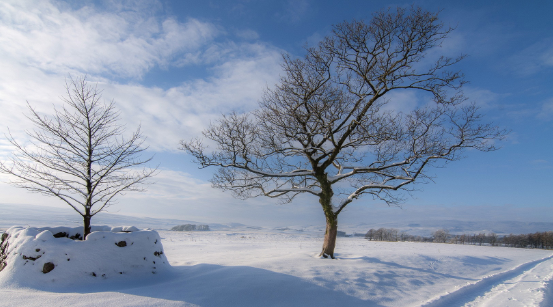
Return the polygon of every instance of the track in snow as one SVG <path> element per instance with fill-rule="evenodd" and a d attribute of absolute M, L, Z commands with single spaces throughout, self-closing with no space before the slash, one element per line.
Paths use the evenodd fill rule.
<path fill-rule="evenodd" d="M 486 277 L 474 283 L 469 284 L 454 291 L 443 295 L 423 305 L 425 307 L 439 307 L 462 306 L 470 307 L 475 306 L 539 306 L 541 307 L 552 306 L 553 300 L 553 255 L 548 257 L 523 264 L 511 270 Z M 512 298 L 515 292 L 531 292 L 531 295 L 525 295 L 526 301 L 520 301 Z"/>
<path fill-rule="evenodd" d="M 551 278 L 545 283 L 544 292 L 544 297 L 542 303 L 541 301 L 541 305 L 542 307 L 553 306 L 553 278 Z"/>

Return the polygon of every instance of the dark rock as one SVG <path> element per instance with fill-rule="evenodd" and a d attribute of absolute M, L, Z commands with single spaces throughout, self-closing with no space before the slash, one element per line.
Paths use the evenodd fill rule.
<path fill-rule="evenodd" d="M 123 247 L 127 246 L 127 245 L 126 241 L 121 241 L 117 243 L 114 243 L 119 247 Z"/>
<path fill-rule="evenodd" d="M 9 245 L 7 240 L 9 236 L 7 233 L 3 233 L 1 237 L 0 250 L 0 271 L 2 271 L 7 265 L 8 247 Z"/>
<path fill-rule="evenodd" d="M 94 271 L 93 273 L 92 271 L 91 275 L 95 277 L 97 276 Z"/>
<path fill-rule="evenodd" d="M 52 262 L 48 262 L 44 264 L 42 271 L 45 274 L 51 272 L 55 267 L 55 266 Z"/>
<path fill-rule="evenodd" d="M 30 260 L 34 261 L 41 257 L 43 255 L 39 255 L 35 257 L 31 257 L 24 255 L 21 257 L 25 260 Z"/>
<path fill-rule="evenodd" d="M 59 232 L 53 235 L 56 238 L 69 237 L 69 235 L 65 232 Z"/>
<path fill-rule="evenodd" d="M 73 236 L 69 237 L 70 239 L 75 240 L 82 240 L 82 237 L 80 233 L 77 233 Z"/>
<path fill-rule="evenodd" d="M 38 248 L 34 251 L 39 252 L 40 252 L 40 249 Z"/>
<path fill-rule="evenodd" d="M 161 256 L 163 253 L 163 251 L 158 251 L 160 252 L 156 251 L 154 252 L 154 256 L 161 257 Z"/>

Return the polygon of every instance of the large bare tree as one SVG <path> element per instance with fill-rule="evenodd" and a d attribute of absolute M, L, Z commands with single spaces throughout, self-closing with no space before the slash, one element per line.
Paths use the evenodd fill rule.
<path fill-rule="evenodd" d="M 146 148 L 141 147 L 144 141 L 139 128 L 127 139 L 123 137 L 124 125 L 118 123 L 119 115 L 112 101 L 108 103 L 101 100 L 101 93 L 96 87 L 88 84 L 85 77 L 68 80 L 66 84 L 67 96 L 63 98 L 64 106 L 60 109 L 54 108 L 54 116 L 41 115 L 28 103 L 30 113 L 29 117 L 36 129 L 27 132 L 30 139 L 28 146 L 24 146 L 10 135 L 7 137 L 16 150 L 10 162 L 0 163 L 0 172 L 11 175 L 16 178 L 9 183 L 21 188 L 59 198 L 82 216 L 84 223 L 83 239 L 91 232 L 91 217 L 110 205 L 116 196 L 126 191 L 142 191 L 144 181 L 155 174 L 156 168 L 135 168 L 150 161 L 151 158 L 142 159 L 141 154 Z"/>
<path fill-rule="evenodd" d="M 377 12 L 369 22 L 359 21 L 347 22 L 334 26 L 333 32 L 315 47 L 307 48 L 305 58 L 296 59 L 284 54 L 283 66 L 284 74 L 274 89 L 268 89 L 259 104 L 259 109 L 247 114 L 232 113 L 224 116 L 204 131 L 204 138 L 181 142 L 182 149 L 193 155 L 201 167 L 215 166 L 220 168 L 211 181 L 215 187 L 233 191 L 236 197 L 244 198 L 260 196 L 278 197 L 287 203 L 303 192 L 317 197 L 326 217 L 326 232 L 321 256 L 334 258 L 338 219 L 338 215 L 353 201 L 366 194 L 391 204 L 397 204 L 403 199 L 401 190 L 407 190 L 411 183 L 428 181 L 430 177 L 426 170 L 431 166 L 440 166 L 449 161 L 458 160 L 467 147 L 489 152 L 495 149 L 493 140 L 502 138 L 505 132 L 482 121 L 476 105 L 467 103 L 460 90 L 464 82 L 461 73 L 447 70 L 462 59 L 436 56 L 440 44 L 452 30 L 443 26 L 438 20 L 439 15 L 414 7 L 408 10 L 402 8 Z M 401 91 L 417 94 L 421 102 L 413 109 L 398 109 L 390 94 Z M 215 149 L 208 148 L 207 144 L 216 144 Z"/>

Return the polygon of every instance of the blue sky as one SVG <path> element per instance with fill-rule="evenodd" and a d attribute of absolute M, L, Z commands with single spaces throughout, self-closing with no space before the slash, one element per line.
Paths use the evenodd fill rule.
<path fill-rule="evenodd" d="M 466 95 L 480 106 L 487 119 L 511 132 L 499 151 L 490 153 L 467 152 L 467 158 L 434 171 L 436 183 L 424 185 L 405 202 L 402 212 L 430 212 L 440 208 L 444 218 L 455 218 L 466 207 L 474 219 L 501 211 L 501 219 L 553 220 L 553 153 L 553 23 L 550 16 L 553 6 L 550 1 L 534 1 L 522 4 L 518 1 L 357 1 L 228 1 L 37 1 L 9 0 L 0 2 L 0 132 L 6 133 L 8 128 L 15 137 L 25 140 L 24 130 L 31 128 L 25 117 L 25 100 L 44 113 L 50 113 L 53 105 L 59 105 L 66 76 L 87 74 L 90 81 L 97 82 L 107 100 L 115 100 L 129 131 L 141 124 L 150 149 L 162 171 L 146 193 L 125 195 L 108 211 L 149 216 L 167 216 L 209 222 L 242 222 L 248 224 L 302 224 L 325 223 L 316 198 L 306 196 L 291 204 L 278 206 L 274 201 L 262 198 L 240 201 L 209 186 L 210 170 L 198 170 L 189 157 L 177 150 L 179 141 L 197 136 L 210 121 L 231 110 L 246 111 L 254 109 L 265 87 L 272 87 L 278 80 L 282 52 L 302 57 L 304 45 L 316 43 L 329 33 L 333 24 L 352 19 L 368 19 L 374 11 L 387 7 L 417 5 L 432 11 L 441 10 L 441 21 L 456 29 L 444 43 L 440 51 L 449 56 L 469 54 L 457 67 L 470 82 L 465 89 Z M 9 178 L 0 176 L 0 199 L 1 203 L 65 206 L 56 200 L 13 188 L 5 183 Z M 395 210 L 366 198 L 352 205 L 341 217 L 341 223 L 359 222 L 380 210 Z M 0 138 L 0 159 L 7 159 L 12 149 L 5 139 Z M 410 103 L 411 95 L 399 95 L 398 103 Z M 525 209 L 542 214 L 520 214 Z"/>

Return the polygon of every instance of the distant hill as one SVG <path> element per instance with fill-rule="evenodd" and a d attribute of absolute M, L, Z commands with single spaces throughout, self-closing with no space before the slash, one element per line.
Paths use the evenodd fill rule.
<path fill-rule="evenodd" d="M 393 215 L 386 214 L 380 219 L 365 223 L 351 224 L 343 223 L 339 224 L 339 229 L 349 235 L 356 233 L 366 233 L 369 229 L 388 228 L 395 228 L 413 235 L 430 236 L 433 231 L 440 229 L 448 229 L 451 234 L 489 233 L 493 232 L 499 235 L 520 234 L 549 231 L 553 231 L 553 222 L 495 221 L 478 221 L 447 219 L 440 219 L 435 216 L 430 219 L 417 216 L 412 219 L 401 218 L 395 219 Z M 226 223 L 210 223 L 203 221 L 198 221 L 170 218 L 160 218 L 133 216 L 101 212 L 92 219 L 93 225 L 131 225 L 141 228 L 161 229 L 167 230 L 179 225 L 190 224 L 198 225 L 202 224 L 209 225 L 209 229 L 214 231 L 221 230 L 265 230 L 291 232 L 310 232 L 321 233 L 325 230 L 324 219 L 318 225 L 286 225 L 284 220 L 280 227 L 271 227 L 264 225 L 246 225 L 230 221 Z M 46 226 L 78 226 L 82 224 L 81 218 L 69 208 L 60 208 L 31 205 L 9 204 L 0 204 L 0 229 L 6 229 L 14 225 L 39 227 Z"/>

